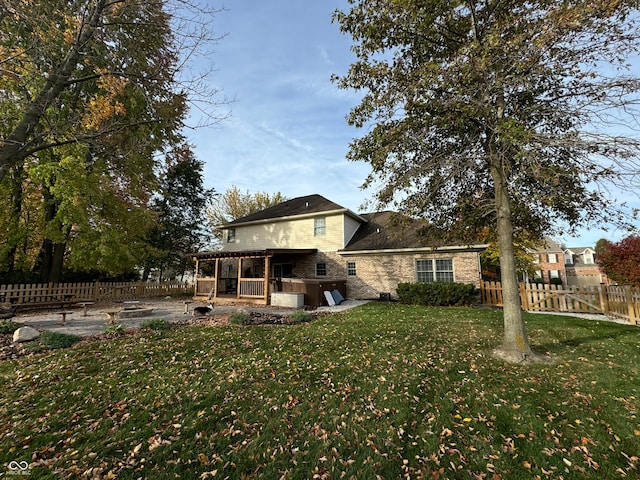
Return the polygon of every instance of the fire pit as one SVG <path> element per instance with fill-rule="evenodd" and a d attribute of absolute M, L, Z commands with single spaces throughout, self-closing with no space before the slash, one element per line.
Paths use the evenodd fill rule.
<path fill-rule="evenodd" d="M 125 302 L 125 305 L 122 309 L 104 312 L 108 315 L 108 323 L 111 324 L 115 323 L 116 318 L 118 320 L 129 318 L 136 318 L 149 316 L 152 314 L 153 308 L 149 307 L 145 305 L 141 305 L 137 302 Z"/>
<path fill-rule="evenodd" d="M 119 312 L 118 317 L 121 318 L 132 318 L 143 317 L 151 315 L 153 308 L 142 305 L 127 305 Z"/>

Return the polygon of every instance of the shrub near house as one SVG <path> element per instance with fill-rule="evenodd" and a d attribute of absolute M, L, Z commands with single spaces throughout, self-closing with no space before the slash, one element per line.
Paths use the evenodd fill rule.
<path fill-rule="evenodd" d="M 464 306 L 471 305 L 476 302 L 477 291 L 474 285 L 468 284 L 443 282 L 427 283 L 418 282 L 414 283 L 402 283 L 397 286 L 397 293 L 401 302 L 407 304 L 431 306 Z"/>

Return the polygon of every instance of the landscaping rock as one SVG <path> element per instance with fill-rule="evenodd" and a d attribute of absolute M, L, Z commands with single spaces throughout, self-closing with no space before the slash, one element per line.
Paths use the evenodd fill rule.
<path fill-rule="evenodd" d="M 249 312 L 250 316 L 248 320 L 243 325 L 285 325 L 291 323 L 288 317 L 279 314 L 271 313 L 267 313 Z"/>
<path fill-rule="evenodd" d="M 13 343 L 20 343 L 30 341 L 39 337 L 40 336 L 40 332 L 29 326 L 19 327 L 14 333 L 13 336 Z"/>

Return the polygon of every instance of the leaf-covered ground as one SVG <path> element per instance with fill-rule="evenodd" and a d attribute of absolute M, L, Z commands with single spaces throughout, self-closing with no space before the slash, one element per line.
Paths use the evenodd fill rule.
<path fill-rule="evenodd" d="M 501 312 L 481 309 L 438 309 L 374 303 L 298 326 L 239 326 L 189 327 L 88 344 L 0 363 L 0 473 L 28 461 L 30 478 L 271 478 L 384 479 L 407 478 L 638 478 L 640 471 L 640 378 L 640 328 L 572 318 L 540 315 L 526 315 L 530 339 L 536 351 L 549 353 L 555 361 L 550 365 L 507 365 L 490 357 L 491 349 L 501 343 Z"/>

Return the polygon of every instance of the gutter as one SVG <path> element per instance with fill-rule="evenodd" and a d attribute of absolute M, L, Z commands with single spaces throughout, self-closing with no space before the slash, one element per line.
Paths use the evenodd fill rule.
<path fill-rule="evenodd" d="M 452 252 L 465 251 L 479 251 L 484 250 L 489 246 L 486 244 L 475 244 L 477 245 L 455 246 L 431 247 L 405 248 L 368 250 L 338 250 L 337 253 L 344 256 L 351 255 L 369 255 L 384 254 L 405 253 L 403 254 L 412 253 Z"/>
<path fill-rule="evenodd" d="M 341 209 L 324 211 L 320 211 L 302 214 L 271 218 L 239 223 L 229 223 L 217 226 L 218 229 L 224 229 L 235 228 L 241 226 L 255 225 L 264 224 L 287 221 L 295 219 L 302 219 L 328 215 L 347 214 L 352 217 L 363 223 L 369 222 L 364 218 L 348 209 L 343 208 Z"/>

